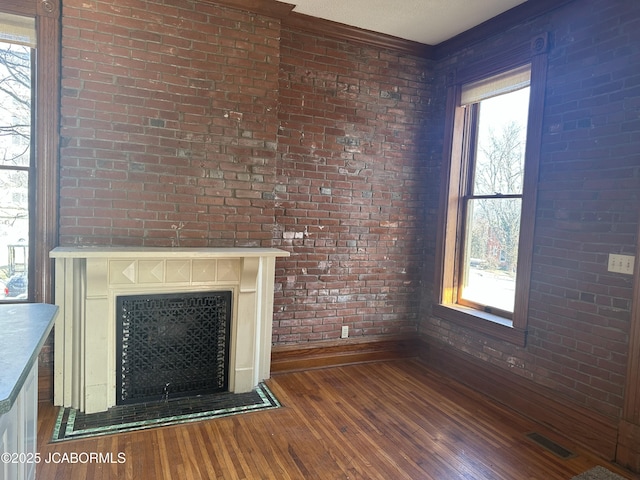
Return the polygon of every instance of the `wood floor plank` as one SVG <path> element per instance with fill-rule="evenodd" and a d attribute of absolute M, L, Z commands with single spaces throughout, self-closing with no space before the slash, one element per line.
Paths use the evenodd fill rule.
<path fill-rule="evenodd" d="M 566 480 L 597 465 L 602 465 L 627 478 L 637 478 L 627 471 L 603 461 L 546 428 L 518 415 L 513 411 L 414 360 L 408 359 L 280 374 L 269 380 L 267 384 L 282 404 L 283 408 L 136 432 L 55 443 L 49 442 L 57 411 L 51 404 L 41 404 L 39 418 L 39 452 L 41 456 L 94 452 L 111 455 L 116 461 L 112 463 L 40 462 L 37 471 L 38 480 L 109 479 L 197 480 L 206 479 L 242 480 L 355 479 L 369 480 L 382 479 L 431 480 L 462 479 L 485 480 Z M 533 430 L 577 453 L 572 459 L 562 459 L 526 437 Z M 126 462 L 118 463 L 118 454 L 124 455 Z"/>

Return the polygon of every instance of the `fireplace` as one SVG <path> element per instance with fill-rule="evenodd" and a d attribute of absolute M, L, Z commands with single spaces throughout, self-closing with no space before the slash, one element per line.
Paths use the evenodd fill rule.
<path fill-rule="evenodd" d="M 149 398 L 185 394 L 218 388 L 237 393 L 249 392 L 270 375 L 271 333 L 275 263 L 276 258 L 290 255 L 286 251 L 267 248 L 136 248 L 114 247 L 58 247 L 49 254 L 55 259 L 55 300 L 60 309 L 55 325 L 54 380 L 54 404 L 90 413 L 104 411 L 117 404 L 144 398 L 146 393 L 136 391 L 131 399 L 132 386 L 125 381 L 125 399 L 122 395 L 121 360 L 118 344 L 118 308 L 123 299 L 154 296 L 158 299 L 175 298 L 178 303 L 186 299 L 202 303 L 201 296 L 213 292 L 227 292 L 230 312 L 229 327 L 206 325 L 205 329 L 227 328 L 228 346 L 222 356 L 228 356 L 222 377 L 201 388 L 195 384 L 177 386 L 172 373 L 165 373 L 161 392 L 154 386 L 147 392 Z M 151 327 L 156 337 L 163 332 L 175 336 L 194 327 L 194 320 L 173 312 Z M 205 347 L 191 344 L 176 349 L 197 351 L 185 356 L 203 356 Z M 157 338 L 151 338 L 151 351 L 168 347 Z M 218 300 L 212 300 L 216 308 L 222 308 Z M 210 367 L 194 366 L 196 370 L 205 370 Z"/>
<path fill-rule="evenodd" d="M 124 404 L 162 400 L 227 391 L 231 313 L 231 291 L 171 294 L 135 295 L 118 296 L 116 300 L 116 404 Z"/>

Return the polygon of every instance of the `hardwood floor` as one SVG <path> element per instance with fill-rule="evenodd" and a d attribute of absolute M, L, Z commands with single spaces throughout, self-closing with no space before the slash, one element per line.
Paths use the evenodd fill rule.
<path fill-rule="evenodd" d="M 588 453 L 555 434 L 430 369 L 416 360 L 400 360 L 280 374 L 269 380 L 268 385 L 282 403 L 283 408 L 145 431 L 49 444 L 57 409 L 48 404 L 41 404 L 39 418 L 39 451 L 41 458 L 37 471 L 38 480 L 191 479 L 399 479 L 566 480 L 597 465 L 602 465 L 629 479 L 637 477 Z M 525 434 L 536 431 L 577 454 L 571 459 L 562 459 L 527 438 Z M 45 463 L 48 458 L 73 460 L 72 451 L 85 459 L 92 453 L 113 456 L 113 463 L 83 462 Z"/>

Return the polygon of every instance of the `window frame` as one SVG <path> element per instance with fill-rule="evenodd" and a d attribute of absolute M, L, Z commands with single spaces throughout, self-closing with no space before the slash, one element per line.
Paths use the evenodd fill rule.
<path fill-rule="evenodd" d="M 34 138 L 32 139 L 33 157 L 32 174 L 30 180 L 30 214 L 31 222 L 29 242 L 30 246 L 28 302 L 53 303 L 53 263 L 49 257 L 49 253 L 58 243 L 58 195 L 60 91 L 60 37 L 61 33 L 60 18 L 61 9 L 59 0 L 0 0 L 0 13 L 8 13 L 35 18 L 36 24 L 37 46 L 35 50 L 35 78 L 32 109 Z"/>
<path fill-rule="evenodd" d="M 464 176 L 461 180 L 461 193 L 459 199 L 462 214 L 460 228 L 460 247 L 455 259 L 457 263 L 455 269 L 458 276 L 454 284 L 455 296 L 455 304 L 490 313 L 510 320 L 514 317 L 512 312 L 503 310 L 495 306 L 490 306 L 468 299 L 463 298 L 463 293 L 461 285 L 465 281 L 466 255 L 469 245 L 469 221 L 470 205 L 474 200 L 487 199 L 503 200 L 516 199 L 522 200 L 523 196 L 522 192 L 518 194 L 510 193 L 478 194 L 474 193 L 474 180 L 477 171 L 478 145 L 478 131 L 480 119 L 480 102 L 467 103 L 464 112 L 465 137 L 470 139 L 469 143 L 470 149 L 464 153 L 462 161 L 466 167 Z"/>
<path fill-rule="evenodd" d="M 539 163 L 541 143 L 547 68 L 548 35 L 544 33 L 499 55 L 471 64 L 465 69 L 450 73 L 448 78 L 443 156 L 442 189 L 440 199 L 440 215 L 436 249 L 435 302 L 432 309 L 434 315 L 479 333 L 522 346 L 526 346 L 527 320 L 532 260 Z M 463 85 L 515 69 L 526 64 L 531 64 L 531 74 L 521 218 L 514 311 L 510 318 L 461 304 L 457 301 L 460 261 L 464 239 L 462 228 L 464 221 L 463 197 L 468 177 L 469 153 L 473 146 L 465 121 L 470 109 L 461 106 L 461 91 Z"/>

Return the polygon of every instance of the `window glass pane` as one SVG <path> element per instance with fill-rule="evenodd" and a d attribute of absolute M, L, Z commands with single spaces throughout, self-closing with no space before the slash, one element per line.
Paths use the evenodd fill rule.
<path fill-rule="evenodd" d="M 496 198 L 492 199 L 470 199 L 467 204 L 467 231 L 462 269 L 461 298 L 483 305 L 513 312 L 521 211 L 521 198 Z"/>
<path fill-rule="evenodd" d="M 484 100 L 479 105 L 478 132 L 474 173 L 473 190 L 473 195 L 522 194 L 524 171 L 524 158 L 526 138 L 529 98 L 529 86 L 517 91 Z"/>
<path fill-rule="evenodd" d="M 29 256 L 28 241 L 29 236 L 28 171 L 14 170 L 0 170 L 0 189 L 4 192 L 0 199 L 0 298 L 5 300 L 26 299 L 27 284 L 28 260 Z"/>
<path fill-rule="evenodd" d="M 0 42 L 0 165 L 7 166 L 22 166 L 26 167 L 30 166 L 31 117 L 31 50 L 27 47 Z"/>
<path fill-rule="evenodd" d="M 0 197 L 0 300 L 27 299 L 27 280 L 29 257 L 29 230 L 30 226 L 29 189 L 29 180 L 31 164 L 31 96 L 31 48 L 24 46 L 0 42 L 0 189 L 3 193 Z"/>

